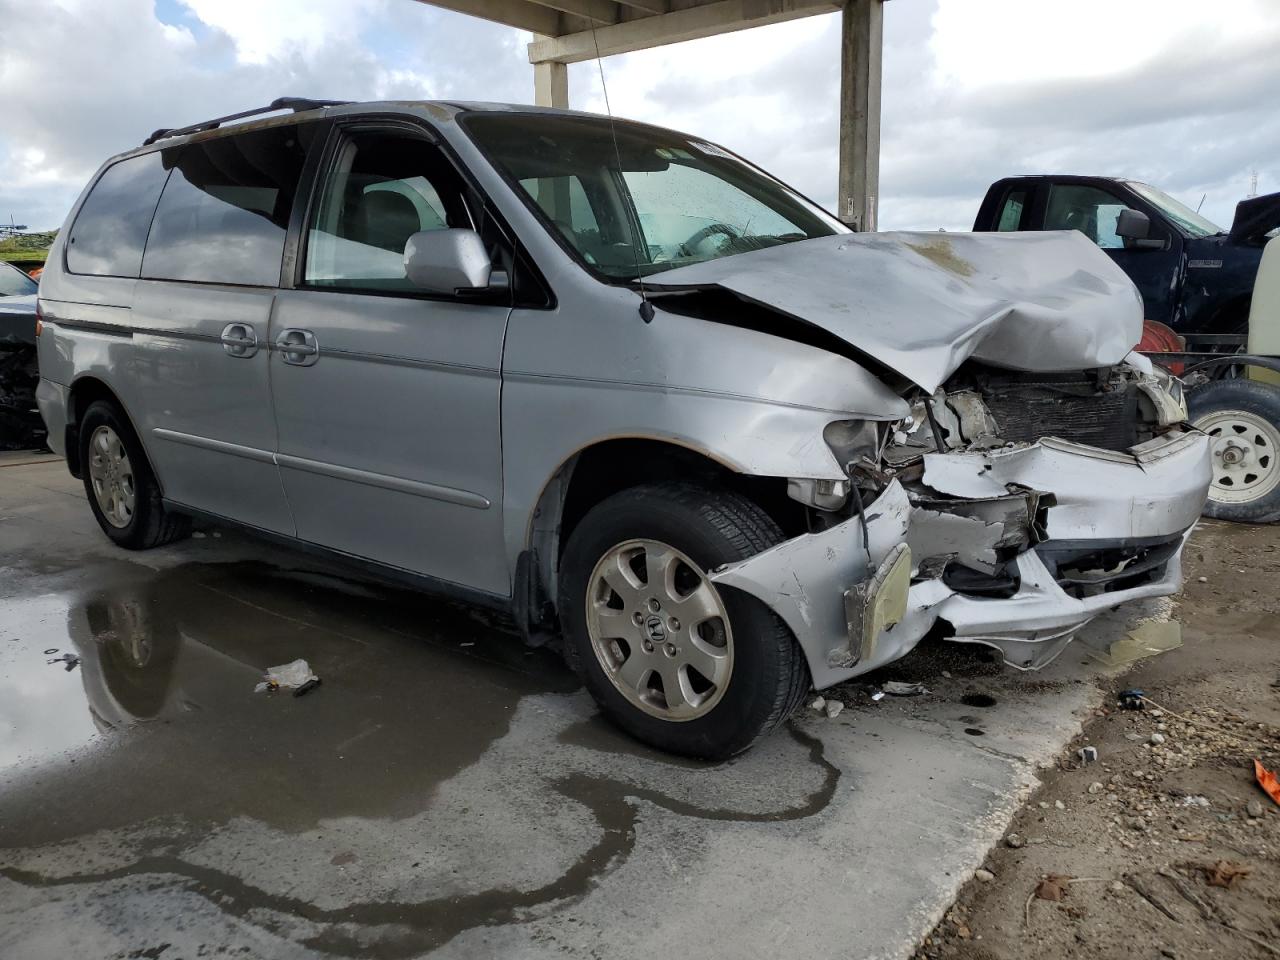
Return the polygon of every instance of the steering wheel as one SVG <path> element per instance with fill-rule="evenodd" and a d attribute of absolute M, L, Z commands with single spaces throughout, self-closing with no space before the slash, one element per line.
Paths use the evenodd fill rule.
<path fill-rule="evenodd" d="M 731 226 L 717 221 L 698 230 L 679 246 L 678 250 L 682 256 L 691 257 L 695 256 L 694 250 L 698 245 L 711 236 L 718 234 L 724 235 L 731 240 L 739 238 L 741 234 Z"/>

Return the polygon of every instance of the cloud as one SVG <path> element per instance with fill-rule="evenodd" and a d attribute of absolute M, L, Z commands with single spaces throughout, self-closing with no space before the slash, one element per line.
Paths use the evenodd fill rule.
<path fill-rule="evenodd" d="M 1156 183 L 1225 224 L 1256 167 L 1262 190 L 1280 190 L 1280 126 L 1272 117 L 1274 93 L 1280 86 L 1280 23 L 1271 0 L 1227 0 L 1212 6 L 1190 0 L 1044 0 L 899 0 L 886 4 L 880 207 L 881 228 L 965 229 L 990 181 L 1016 173 L 1057 171 L 1126 175 Z M 410 98 L 528 101 L 533 76 L 523 50 L 529 35 L 408 0 L 112 0 L 109 14 L 94 0 L 52 0 L 33 16 L 28 0 L 0 0 L 0 212 L 40 228 L 59 224 L 85 180 L 105 157 L 138 144 L 153 129 L 230 113 L 286 94 L 349 99 Z M 603 67 L 615 113 L 696 133 L 748 156 L 828 207 L 835 201 L 840 17 L 829 15 L 607 59 Z M 598 64 L 570 67 L 571 104 L 604 111 Z"/>

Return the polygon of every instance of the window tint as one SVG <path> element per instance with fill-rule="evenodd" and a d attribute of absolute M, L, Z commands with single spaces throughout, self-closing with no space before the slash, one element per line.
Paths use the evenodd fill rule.
<path fill-rule="evenodd" d="M 1021 230 L 1022 216 L 1027 204 L 1028 196 L 1028 190 L 1024 188 L 1017 188 L 1009 191 L 1006 195 L 1000 212 L 996 230 L 1004 232 Z"/>
<path fill-rule="evenodd" d="M 1045 230 L 1078 230 L 1103 249 L 1119 249 L 1124 247 L 1123 239 L 1116 234 L 1116 227 L 1119 213 L 1127 207 L 1119 198 L 1109 192 L 1091 186 L 1067 184 L 1051 186 L 1045 221 Z"/>
<path fill-rule="evenodd" d="M 34 280 L 17 268 L 5 263 L 0 263 L 0 297 L 15 296 L 28 296 L 37 293 L 38 285 Z"/>
<path fill-rule="evenodd" d="M 67 266 L 72 273 L 128 277 L 138 277 L 149 226 L 168 172 L 159 153 L 151 153 L 120 161 L 105 170 L 84 202 L 71 229 L 66 249 Z"/>
<path fill-rule="evenodd" d="M 327 178 L 314 221 L 309 227 L 304 280 L 308 285 L 381 291 L 417 291 L 405 274 L 403 255 L 408 239 L 416 232 L 472 226 L 456 172 L 437 148 L 424 140 L 397 134 L 369 133 L 355 135 L 344 144 Z"/>
<path fill-rule="evenodd" d="M 316 124 L 271 128 L 174 148 L 163 152 L 164 164 L 174 169 L 157 206 L 141 273 L 146 278 L 268 286 L 278 283 L 286 231 L 307 148 L 316 133 Z"/>

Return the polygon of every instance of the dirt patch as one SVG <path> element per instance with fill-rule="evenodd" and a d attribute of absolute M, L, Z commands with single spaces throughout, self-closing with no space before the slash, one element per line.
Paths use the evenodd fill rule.
<path fill-rule="evenodd" d="M 1148 699 L 1143 710 L 1122 710 L 1113 697 L 1044 776 L 1044 784 L 915 956 L 967 960 L 1057 960 L 1061 958 L 1273 958 L 1280 955 L 1280 809 L 1254 783 L 1253 757 L 1276 771 L 1280 764 L 1280 527 L 1241 527 L 1208 521 L 1197 530 L 1187 552 L 1187 585 L 1174 610 L 1185 631 L 1183 648 L 1140 662 L 1115 682 L 1115 691 L 1139 687 Z M 1083 762 L 1077 752 L 1086 745 L 1098 749 L 1096 762 Z"/>

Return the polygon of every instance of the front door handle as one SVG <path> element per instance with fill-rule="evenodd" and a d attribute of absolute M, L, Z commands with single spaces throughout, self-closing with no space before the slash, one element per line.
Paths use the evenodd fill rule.
<path fill-rule="evenodd" d="M 294 365 L 309 366 L 317 362 L 320 351 L 315 335 L 310 331 L 298 328 L 286 328 L 276 337 L 275 348 L 280 352 L 285 363 Z"/>
<path fill-rule="evenodd" d="M 220 336 L 220 340 L 227 354 L 235 358 L 248 358 L 253 356 L 257 353 L 259 346 L 253 326 L 245 323 L 231 323 L 224 327 Z"/>

